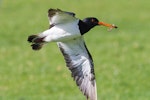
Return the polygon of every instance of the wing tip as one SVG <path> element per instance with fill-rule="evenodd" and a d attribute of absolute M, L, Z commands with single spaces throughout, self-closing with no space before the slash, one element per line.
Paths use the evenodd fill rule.
<path fill-rule="evenodd" d="M 57 8 L 57 9 L 50 8 L 48 11 L 48 17 L 51 17 L 55 15 L 57 11 L 58 12 L 59 12 L 63 11 Z"/>
<path fill-rule="evenodd" d="M 79 88 L 80 90 L 87 99 L 88 100 L 97 100 L 97 89 L 96 80 L 86 81 L 88 80 L 83 80 L 81 84 L 80 83 Z"/>
<path fill-rule="evenodd" d="M 83 94 L 86 96 L 87 100 L 97 100 L 97 87 L 95 79 L 94 81 L 94 85 L 91 86 L 91 91 L 90 89 L 89 94 Z"/>

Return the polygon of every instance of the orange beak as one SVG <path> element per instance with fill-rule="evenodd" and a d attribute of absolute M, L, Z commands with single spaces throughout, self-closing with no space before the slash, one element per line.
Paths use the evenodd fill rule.
<path fill-rule="evenodd" d="M 111 28 L 109 29 L 116 28 L 118 27 L 116 26 L 115 25 L 102 22 L 98 22 L 98 25 L 101 25 Z"/>

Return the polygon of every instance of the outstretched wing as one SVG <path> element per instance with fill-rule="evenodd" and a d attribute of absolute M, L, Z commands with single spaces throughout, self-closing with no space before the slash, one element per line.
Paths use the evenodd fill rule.
<path fill-rule="evenodd" d="M 53 25 L 61 24 L 73 21 L 77 19 L 76 17 L 75 19 L 75 14 L 76 13 L 63 11 L 59 9 L 49 9 L 48 12 L 48 17 L 50 25 L 54 26 Z"/>
<path fill-rule="evenodd" d="M 82 37 L 78 37 L 80 38 L 76 38 L 76 39 L 63 42 L 59 42 L 57 43 L 65 59 L 67 67 L 71 70 L 72 76 L 76 82 L 76 83 L 85 96 L 91 100 L 97 100 L 97 95 L 96 84 L 94 70 L 94 66 L 92 58 L 86 46 Z"/>

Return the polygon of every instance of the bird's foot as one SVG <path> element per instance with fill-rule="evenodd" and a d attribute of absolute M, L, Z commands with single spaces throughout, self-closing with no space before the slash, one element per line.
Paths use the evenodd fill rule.
<path fill-rule="evenodd" d="M 31 45 L 32 49 L 35 50 L 40 50 L 42 48 L 43 44 L 41 43 L 35 43 Z"/>
<path fill-rule="evenodd" d="M 29 36 L 27 41 L 34 44 L 31 45 L 31 46 L 33 50 L 39 50 L 43 47 L 44 43 L 43 38 L 44 40 L 44 37 L 42 38 L 37 35 L 32 35 L 30 36 Z"/>

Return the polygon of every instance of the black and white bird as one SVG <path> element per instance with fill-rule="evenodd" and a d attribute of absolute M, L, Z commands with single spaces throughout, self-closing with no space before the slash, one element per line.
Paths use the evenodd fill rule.
<path fill-rule="evenodd" d="M 63 11 L 59 9 L 49 9 L 48 12 L 48 17 L 50 25 L 50 28 L 47 30 L 37 35 L 32 35 L 28 37 L 28 41 L 33 44 L 31 45 L 33 50 L 37 50 L 41 49 L 43 45 L 49 42 L 56 42 L 62 53 L 66 62 L 66 65 L 71 72 L 72 76 L 76 82 L 77 86 L 79 86 L 79 88 L 86 97 L 87 99 L 93 100 L 97 100 L 97 90 L 95 78 L 94 67 L 93 61 L 92 57 L 87 48 L 84 41 L 83 36 L 86 33 L 91 29 L 96 26 L 101 25 L 106 26 L 110 28 L 117 28 L 116 26 L 109 24 L 107 24 L 103 22 L 99 22 L 97 18 L 91 17 L 86 18 L 82 20 L 76 18 L 74 13 L 70 12 Z"/>

